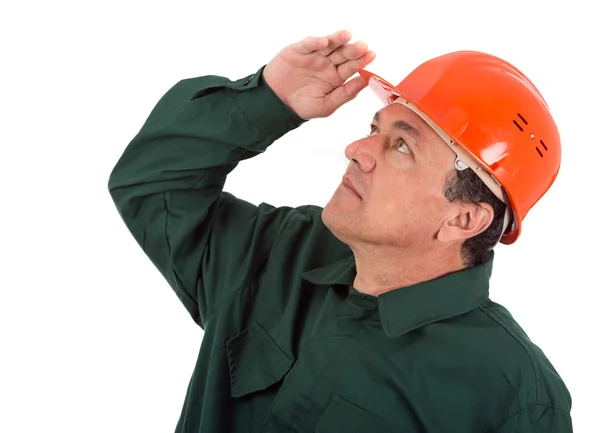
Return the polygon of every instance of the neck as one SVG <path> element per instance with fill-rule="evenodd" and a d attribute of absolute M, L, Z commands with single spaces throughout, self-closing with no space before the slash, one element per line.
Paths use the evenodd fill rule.
<path fill-rule="evenodd" d="M 447 274 L 458 271 L 464 268 L 461 262 L 459 250 L 443 250 L 413 251 L 396 247 L 387 247 L 368 245 L 357 248 L 352 248 L 355 257 L 357 273 L 353 285 L 356 290 L 374 296 L 396 289 L 409 286 L 434 279 Z"/>

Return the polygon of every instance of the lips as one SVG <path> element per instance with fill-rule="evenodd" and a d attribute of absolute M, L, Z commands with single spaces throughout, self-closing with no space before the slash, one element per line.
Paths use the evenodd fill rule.
<path fill-rule="evenodd" d="M 348 176 L 344 176 L 342 182 L 345 187 L 349 189 L 356 195 L 360 198 L 362 199 L 362 197 L 358 192 L 354 185 Z"/>

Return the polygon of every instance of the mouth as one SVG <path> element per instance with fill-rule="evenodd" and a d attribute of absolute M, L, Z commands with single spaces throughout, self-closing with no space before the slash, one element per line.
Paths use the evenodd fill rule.
<path fill-rule="evenodd" d="M 347 189 L 350 192 L 355 195 L 360 199 L 362 200 L 361 196 L 357 191 L 350 179 L 346 176 L 344 176 L 343 179 L 342 183 L 343 187 Z"/>

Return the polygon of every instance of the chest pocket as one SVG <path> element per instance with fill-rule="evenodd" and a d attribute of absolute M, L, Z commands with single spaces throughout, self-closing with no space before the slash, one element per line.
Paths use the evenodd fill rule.
<path fill-rule="evenodd" d="M 263 390 L 281 380 L 287 373 L 293 364 L 293 360 L 279 347 L 264 328 L 254 321 L 248 328 L 226 342 L 229 370 L 232 397 L 241 397 L 250 393 Z"/>
<path fill-rule="evenodd" d="M 381 433 L 399 433 L 388 424 L 361 408 L 335 395 L 330 404 L 320 419 L 314 431 L 316 433 L 336 433 L 340 432 L 351 433 L 370 433 L 374 432 Z"/>

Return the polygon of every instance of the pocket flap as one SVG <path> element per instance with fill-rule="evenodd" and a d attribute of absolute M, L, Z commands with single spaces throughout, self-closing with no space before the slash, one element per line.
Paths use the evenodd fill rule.
<path fill-rule="evenodd" d="M 292 366 L 293 362 L 274 341 L 266 330 L 254 321 L 248 328 L 226 342 L 229 367 L 231 390 L 231 397 L 240 397 L 255 391 L 263 390 L 282 379 Z"/>
<path fill-rule="evenodd" d="M 315 429 L 315 433 L 332 433 L 336 432 L 355 433 L 369 433 L 373 432 L 382 433 L 394 433 L 393 427 L 361 408 L 343 399 L 338 396 L 334 396 L 330 404 L 320 419 Z"/>

